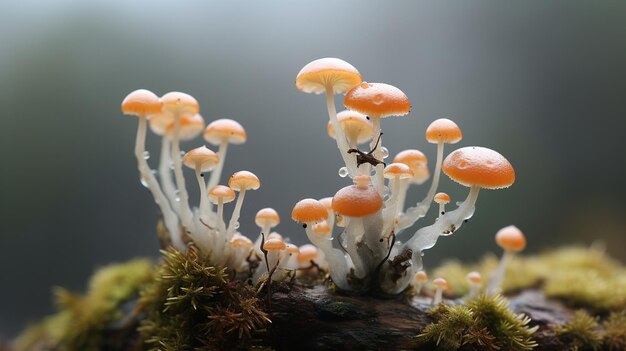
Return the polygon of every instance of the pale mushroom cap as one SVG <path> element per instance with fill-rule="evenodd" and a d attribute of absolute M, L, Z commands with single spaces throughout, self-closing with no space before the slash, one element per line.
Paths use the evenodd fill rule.
<path fill-rule="evenodd" d="M 368 187 L 371 183 L 371 177 L 368 175 L 363 174 L 359 174 L 355 176 L 354 175 L 353 182 L 354 184 L 359 187 L 363 188 Z"/>
<path fill-rule="evenodd" d="M 168 126 L 174 122 L 174 118 L 172 114 L 165 112 L 150 114 L 148 117 L 150 129 L 156 134 L 161 136 L 167 133 Z"/>
<path fill-rule="evenodd" d="M 213 203 L 217 204 L 220 198 L 222 198 L 222 202 L 227 203 L 231 202 L 235 199 L 236 195 L 234 191 L 229 187 L 222 185 L 216 185 L 208 191 L 209 200 Z"/>
<path fill-rule="evenodd" d="M 326 92 L 326 87 L 331 86 L 334 94 L 344 93 L 360 83 L 362 80 L 361 76 L 357 69 L 347 62 L 337 58 L 323 58 L 311 62 L 304 66 L 297 75 L 295 83 L 298 89 L 306 93 L 311 93 L 320 94 Z"/>
<path fill-rule="evenodd" d="M 232 247 L 235 248 L 249 248 L 253 246 L 253 242 L 248 238 L 239 233 L 235 233 L 230 241 Z"/>
<path fill-rule="evenodd" d="M 345 110 L 337 114 L 337 118 L 344 133 L 349 140 L 352 140 L 359 144 L 369 141 L 371 139 L 374 128 L 372 122 L 364 115 L 355 111 Z M 335 133 L 333 125 L 329 120 L 327 127 L 327 133 L 331 138 L 335 139 Z"/>
<path fill-rule="evenodd" d="M 434 121 L 429 125 L 425 133 L 426 140 L 431 143 L 436 143 L 440 142 L 452 144 L 459 142 L 462 138 L 462 134 L 461 130 L 456 123 L 450 120 L 445 118 L 441 118 Z"/>
<path fill-rule="evenodd" d="M 467 187 L 476 186 L 487 189 L 498 189 L 508 187 L 514 183 L 515 179 L 515 172 L 512 166 L 506 158 L 494 150 L 482 147 L 464 147 L 453 152 L 447 156 L 443 162 L 442 171 L 453 180 Z"/>
<path fill-rule="evenodd" d="M 328 210 L 326 211 L 332 212 L 332 197 L 326 197 L 319 200 L 318 201 Z"/>
<path fill-rule="evenodd" d="M 369 116 L 379 118 L 391 116 L 404 116 L 410 112 L 411 106 L 409 99 L 401 90 L 391 85 L 383 83 L 369 83 L 363 82 L 348 92 L 344 98 L 344 104 L 346 108 L 356 111 Z"/>
<path fill-rule="evenodd" d="M 367 186 L 363 187 L 355 185 L 351 185 L 343 188 L 338 191 L 333 198 L 332 205 L 334 212 L 349 217 L 362 217 L 370 215 L 378 211 L 382 206 L 382 199 L 377 191 L 371 186 Z"/>
<path fill-rule="evenodd" d="M 416 280 L 423 283 L 423 282 L 427 282 L 428 280 L 427 274 L 423 271 L 418 271 L 415 276 Z"/>
<path fill-rule="evenodd" d="M 449 195 L 445 193 L 441 192 L 438 192 L 434 197 L 434 201 L 439 204 L 446 204 L 450 203 L 451 199 Z"/>
<path fill-rule="evenodd" d="M 215 153 L 204 146 L 202 146 L 189 151 L 185 154 L 183 158 L 183 164 L 188 167 L 195 170 L 197 166 L 201 166 L 200 167 L 201 172 L 206 172 L 212 169 L 217 165 L 219 161 L 219 157 Z"/>
<path fill-rule="evenodd" d="M 523 250 L 526 245 L 526 239 L 522 231 L 513 225 L 510 225 L 499 230 L 496 234 L 495 239 L 498 245 L 503 249 L 517 252 Z"/>
<path fill-rule="evenodd" d="M 157 95 L 150 91 L 145 89 L 138 89 L 128 94 L 122 102 L 121 107 L 122 112 L 127 115 L 143 116 L 147 116 L 151 114 L 159 113 L 161 111 L 163 104 L 161 100 Z"/>
<path fill-rule="evenodd" d="M 188 141 L 193 139 L 202 133 L 204 126 L 204 120 L 200 114 L 190 115 L 180 115 L 180 140 L 184 141 Z M 171 136 L 174 132 L 175 126 L 173 118 L 166 128 L 166 133 Z"/>
<path fill-rule="evenodd" d="M 218 119 L 209 124 L 204 131 L 203 136 L 205 140 L 214 145 L 219 145 L 225 140 L 232 144 L 242 144 L 246 142 L 247 138 L 247 134 L 244 128 L 238 122 L 231 119 Z"/>
<path fill-rule="evenodd" d="M 305 245 L 299 247 L 299 253 L 297 257 L 297 260 L 299 264 L 307 263 L 312 260 L 315 260 L 318 256 L 318 249 L 313 245 L 309 244 L 305 244 Z"/>
<path fill-rule="evenodd" d="M 267 236 L 267 240 L 272 239 L 284 240 L 283 236 L 277 232 L 272 232 Z"/>
<path fill-rule="evenodd" d="M 448 285 L 447 281 L 443 278 L 437 278 L 433 280 L 432 284 L 439 288 L 446 289 Z"/>
<path fill-rule="evenodd" d="M 482 279 L 481 274 L 475 271 L 473 271 L 467 274 L 467 278 L 468 282 L 473 284 L 477 284 L 481 283 Z"/>
<path fill-rule="evenodd" d="M 285 249 L 288 253 L 293 254 L 299 254 L 299 248 L 295 245 L 290 243 L 286 243 L 286 245 Z"/>
<path fill-rule="evenodd" d="M 291 216 L 292 219 L 297 222 L 304 223 L 318 222 L 322 221 L 326 219 L 328 215 L 326 208 L 318 201 L 314 199 L 308 198 L 300 201 L 295 205 L 292 211 Z"/>
<path fill-rule="evenodd" d="M 327 222 L 323 220 L 323 222 L 316 223 L 313 227 L 313 231 L 317 234 L 324 236 L 327 236 L 331 234 L 331 229 Z"/>
<path fill-rule="evenodd" d="M 195 98 L 188 94 L 180 92 L 169 92 L 161 97 L 163 104 L 163 110 L 167 111 L 176 115 L 194 115 L 199 113 L 200 109 L 199 104 Z"/>
<path fill-rule="evenodd" d="M 244 189 L 247 190 L 251 189 L 254 190 L 258 189 L 260 186 L 260 181 L 256 175 L 251 172 L 243 170 L 245 171 L 239 171 L 234 173 L 229 179 L 228 183 L 231 188 L 237 191 L 240 191 Z"/>
<path fill-rule="evenodd" d="M 411 180 L 410 182 L 416 184 L 422 184 L 428 180 L 430 175 L 429 168 L 425 165 L 421 165 L 411 169 L 413 170 L 414 176 Z"/>
<path fill-rule="evenodd" d="M 266 240 L 263 245 L 263 249 L 268 250 L 282 250 L 286 248 L 286 243 L 282 240 L 274 238 L 273 238 Z"/>
<path fill-rule="evenodd" d="M 278 213 L 274 209 L 270 208 L 263 208 L 257 212 L 255 218 L 255 222 L 257 226 L 262 227 L 267 224 L 271 227 L 277 226 L 280 222 L 280 217 Z"/>
<path fill-rule="evenodd" d="M 388 179 L 395 179 L 396 177 L 400 179 L 408 179 L 413 178 L 414 174 L 410 167 L 403 163 L 391 163 L 385 167 L 384 172 L 384 177 Z"/>
<path fill-rule="evenodd" d="M 403 163 L 412 168 L 417 165 L 427 165 L 428 161 L 426 155 L 422 152 L 416 149 L 408 149 L 400 152 L 394 157 L 393 162 L 396 163 Z"/>

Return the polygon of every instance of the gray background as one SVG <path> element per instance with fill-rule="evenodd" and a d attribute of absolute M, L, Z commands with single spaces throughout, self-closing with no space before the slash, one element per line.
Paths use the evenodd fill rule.
<path fill-rule="evenodd" d="M 148 88 L 160 94 L 173 90 L 188 92 L 200 101 L 205 119 L 236 118 L 250 133 L 247 145 L 231 147 L 224 175 L 240 169 L 252 170 L 261 178 L 263 187 L 245 197 L 241 230 L 253 238 L 258 233 L 252 218 L 260 207 L 274 206 L 284 218 L 278 230 L 298 244 L 306 242 L 302 230 L 288 218 L 292 205 L 301 198 L 330 196 L 348 181 L 337 176 L 340 158 L 324 129 L 327 121 L 323 97 L 299 93 L 292 82 L 300 68 L 313 59 L 329 56 L 340 57 L 354 64 L 368 81 L 388 82 L 406 91 L 414 107 L 409 117 L 384 120 L 385 143 L 392 153 L 415 146 L 434 159 L 434 146 L 424 141 L 424 128 L 435 118 L 450 117 L 462 127 L 465 138 L 456 146 L 481 145 L 498 150 L 514 164 L 519 178 L 511 189 L 481 192 L 475 218 L 453 237 L 444 238 L 424 257 L 428 268 L 447 258 L 474 260 L 489 251 L 499 252 L 492 238 L 498 228 L 514 222 L 527 233 L 530 253 L 563 244 L 605 242 L 613 256 L 624 259 L 624 177 L 626 162 L 622 140 L 626 125 L 626 3 L 567 1 L 481 2 L 413 1 L 216 2 L 194 1 L 159 3 L 152 1 L 108 1 L 99 3 L 80 1 L 4 1 L 0 26 L 0 249 L 0 336 L 11 337 L 23 326 L 52 311 L 50 288 L 58 284 L 81 292 L 90 273 L 101 265 L 138 256 L 157 256 L 158 245 L 154 233 L 156 210 L 150 195 L 140 186 L 132 152 L 137 119 L 120 115 L 119 106 L 125 94 L 137 88 Z M 440 189 L 459 200 L 467 191 L 444 176 Z M 151 135 L 147 145 L 158 155 L 158 139 Z M 416 202 L 425 191 L 419 188 L 408 197 Z M 183 150 L 203 144 L 199 139 L 183 146 Z"/>

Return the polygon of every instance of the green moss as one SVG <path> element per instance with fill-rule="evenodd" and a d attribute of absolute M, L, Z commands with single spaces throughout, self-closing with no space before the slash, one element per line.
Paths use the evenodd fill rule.
<path fill-rule="evenodd" d="M 163 251 L 164 259 L 155 275 L 153 284 L 143 291 L 140 303 L 141 308 L 147 312 L 147 317 L 142 323 L 140 329 L 149 350 L 193 350 L 234 349 L 251 347 L 253 335 L 260 332 L 270 321 L 262 310 L 260 301 L 251 287 L 241 282 L 229 280 L 225 271 L 211 266 L 206 258 L 199 256 L 198 252 L 192 248 L 186 253 L 175 251 Z"/>
<path fill-rule="evenodd" d="M 548 296 L 562 299 L 571 305 L 589 307 L 599 311 L 621 310 L 626 308 L 626 268 L 608 257 L 601 250 L 585 248 L 565 248 L 534 256 L 518 256 L 513 259 L 508 266 L 503 288 L 504 293 L 511 293 L 523 289 L 536 286 L 542 289 Z M 488 281 L 490 273 L 495 269 L 498 263 L 498 258 L 490 254 L 477 264 L 471 265 L 464 265 L 456 261 L 448 262 L 435 270 L 434 276 L 440 276 L 447 279 L 451 292 L 459 296 L 466 294 L 470 290 L 466 278 L 467 273 L 474 270 L 480 272 L 484 280 Z"/>
<path fill-rule="evenodd" d="M 568 323 L 555 329 L 556 334 L 561 341 L 571 350 L 597 350 L 601 346 L 602 338 L 599 330 L 599 326 L 596 319 L 583 311 L 577 311 Z"/>
<path fill-rule="evenodd" d="M 103 332 L 106 326 L 117 321 L 124 315 L 120 307 L 122 303 L 138 295 L 139 290 L 152 280 L 152 263 L 146 259 L 137 259 L 123 264 L 116 264 L 104 267 L 98 270 L 90 280 L 86 295 L 75 294 L 61 288 L 55 288 L 56 303 L 59 309 L 58 313 L 29 328 L 16 340 L 14 348 L 16 351 L 46 349 L 52 348 L 56 350 L 99 350 L 103 337 Z"/>
<path fill-rule="evenodd" d="M 527 316 L 512 313 L 508 308 L 506 300 L 499 296 L 489 297 L 481 295 L 464 305 L 449 306 L 442 304 L 432 310 L 430 314 L 436 321 L 427 326 L 418 337 L 423 346 L 443 350 L 530 350 L 537 345 L 532 339 L 532 335 L 537 329 L 527 327 L 530 320 Z"/>
<path fill-rule="evenodd" d="M 603 344 L 606 349 L 614 351 L 622 350 L 626 350 L 626 311 L 621 311 L 619 312 L 613 312 L 602 325 L 604 329 L 603 338 Z"/>

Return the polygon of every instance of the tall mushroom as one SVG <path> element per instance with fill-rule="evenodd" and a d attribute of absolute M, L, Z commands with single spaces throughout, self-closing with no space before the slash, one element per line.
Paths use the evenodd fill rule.
<path fill-rule="evenodd" d="M 247 190 L 257 190 L 260 186 L 260 179 L 253 173 L 245 170 L 236 172 L 229 178 L 228 185 L 234 190 L 239 192 L 234 210 L 228 225 L 227 234 L 228 241 L 238 227 L 238 221 L 241 209 L 244 199 Z"/>
<path fill-rule="evenodd" d="M 495 238 L 496 242 L 504 251 L 498 267 L 492 274 L 489 281 L 488 290 L 488 295 L 493 295 L 500 292 L 502 284 L 504 280 L 506 269 L 514 254 L 524 249 L 526 245 L 526 238 L 520 229 L 513 225 L 510 225 L 499 230 L 496 234 Z"/>
<path fill-rule="evenodd" d="M 338 113 L 337 116 L 339 123 L 342 128 L 348 142 L 349 148 L 356 148 L 358 144 L 364 143 L 368 141 L 372 138 L 373 128 L 372 122 L 364 115 L 355 111 L 345 110 Z M 329 121 L 327 127 L 327 132 L 330 137 L 334 139 L 336 138 L 335 131 L 332 122 Z"/>
<path fill-rule="evenodd" d="M 203 177 L 203 173 L 211 170 L 218 164 L 219 160 L 218 156 L 212 151 L 205 146 L 201 146 L 186 153 L 183 158 L 183 164 L 195 171 L 195 175 L 199 186 L 200 194 L 200 208 L 198 214 L 198 218 L 206 223 L 207 223 L 208 219 L 209 205 L 206 184 Z"/>
<path fill-rule="evenodd" d="M 142 181 L 152 193 L 157 204 L 163 214 L 164 222 L 172 240 L 172 244 L 177 248 L 183 250 L 185 246 L 180 235 L 176 213 L 172 209 L 165 195 L 161 189 L 147 162 L 145 155 L 145 142 L 149 115 L 160 113 L 163 105 L 161 99 L 149 90 L 140 89 L 132 92 L 126 96 L 121 105 L 122 112 L 127 115 L 134 115 L 138 117 L 139 121 L 135 144 L 135 155 Z"/>
<path fill-rule="evenodd" d="M 373 150 L 375 146 L 374 157 L 381 161 L 384 157 L 382 150 L 382 141 L 378 142 L 381 130 L 380 119 L 385 117 L 394 116 L 402 116 L 406 115 L 410 112 L 411 106 L 409 99 L 402 91 L 394 86 L 383 83 L 369 83 L 363 82 L 348 92 L 344 98 L 344 103 L 345 107 L 369 116 L 372 120 L 373 126 L 373 136 L 370 146 Z M 374 186 L 382 197 L 383 194 L 384 180 L 383 173 L 384 165 L 379 163 L 376 167 L 376 175 Z"/>
<path fill-rule="evenodd" d="M 218 184 L 220 179 L 226 157 L 227 150 L 229 144 L 234 144 L 236 145 L 245 143 L 247 139 L 247 134 L 244 128 L 237 122 L 231 119 L 218 119 L 209 124 L 204 131 L 203 136 L 206 141 L 219 147 L 217 154 L 219 155 L 220 161 L 216 169 L 212 173 L 208 183 L 209 188 Z"/>
<path fill-rule="evenodd" d="M 393 188 L 391 197 L 387 200 L 385 208 L 383 211 L 383 219 L 385 224 L 384 231 L 384 235 L 393 231 L 395 234 L 395 226 L 398 202 L 400 195 L 402 181 L 407 181 L 413 177 L 413 173 L 410 167 L 403 163 L 391 163 L 384 168 L 384 177 L 389 179 L 390 184 Z"/>
<path fill-rule="evenodd" d="M 356 175 L 356 161 L 353 156 L 347 153 L 349 146 L 342 129 L 339 124 L 334 99 L 334 94 L 342 94 L 361 83 L 362 79 L 360 74 L 357 69 L 347 62 L 337 58 L 322 58 L 309 63 L 302 68 L 296 77 L 295 84 L 298 89 L 306 93 L 326 94 L 326 101 L 329 118 L 336 133 L 336 142 L 342 158 L 351 176 Z"/>
<path fill-rule="evenodd" d="M 407 149 L 398 153 L 393 159 L 393 163 L 404 163 L 410 168 L 413 173 L 413 178 L 406 180 L 401 180 L 400 183 L 399 195 L 397 208 L 399 213 L 403 213 L 407 192 L 410 184 L 422 185 L 429 177 L 429 172 L 427 166 L 428 160 L 424 153 L 415 149 Z"/>

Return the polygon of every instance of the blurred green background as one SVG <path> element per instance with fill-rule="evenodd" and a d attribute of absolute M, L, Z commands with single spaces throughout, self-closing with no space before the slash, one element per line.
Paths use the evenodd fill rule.
<path fill-rule="evenodd" d="M 623 143 L 626 126 L 626 2 L 546 1 L 502 2 L 384 1 L 241 2 L 237 1 L 114 1 L 3 1 L 0 25 L 0 249 L 0 266 L 3 270 L 0 289 L 0 337 L 8 337 L 51 310 L 51 287 L 58 285 L 81 291 L 89 274 L 100 265 L 137 256 L 157 256 L 158 244 L 154 233 L 156 210 L 151 196 L 140 184 L 132 152 L 137 119 L 120 115 L 120 100 L 133 89 L 148 88 L 159 94 L 174 90 L 190 93 L 200 101 L 205 120 L 227 117 L 238 120 L 248 130 L 249 143 L 230 148 L 224 175 L 240 169 L 253 170 L 262 180 L 262 188 L 246 196 L 240 230 L 255 238 L 254 212 L 269 205 L 277 209 L 284 219 L 277 230 L 298 244 L 306 243 L 303 230 L 288 218 L 292 205 L 301 198 L 330 196 L 348 181 L 337 176 L 340 158 L 325 129 L 327 119 L 323 97 L 297 92 L 293 82 L 300 68 L 313 59 L 330 56 L 342 58 L 356 66 L 368 82 L 388 82 L 407 92 L 414 108 L 408 117 L 383 120 L 385 143 L 392 155 L 406 148 L 418 148 L 434 159 L 434 146 L 424 140 L 425 127 L 435 118 L 450 117 L 462 127 L 465 139 L 447 150 L 478 144 L 501 151 L 515 166 L 518 178 L 512 189 L 481 192 L 475 217 L 454 236 L 441 239 L 424 257 L 428 268 L 447 258 L 475 260 L 488 251 L 499 252 L 492 238 L 499 227 L 515 223 L 528 235 L 530 252 L 565 244 L 603 242 L 611 254 L 624 260 L 626 241 L 623 231 L 626 158 Z M 444 176 L 440 189 L 458 200 L 467 192 Z M 148 145 L 156 162 L 159 140 L 150 135 Z M 408 200 L 422 199 L 424 188 L 413 191 Z M 182 146 L 186 150 L 204 143 L 199 139 Z M 431 223 L 434 212 L 422 223 Z"/>

